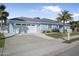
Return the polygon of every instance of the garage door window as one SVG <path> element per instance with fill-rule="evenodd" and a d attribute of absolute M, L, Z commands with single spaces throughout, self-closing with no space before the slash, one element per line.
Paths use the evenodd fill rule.
<path fill-rule="evenodd" d="M 33 23 L 32 26 L 35 26 Z"/>
<path fill-rule="evenodd" d="M 21 24 L 25 26 L 27 25 L 25 24 Z"/>
<path fill-rule="evenodd" d="M 27 26 L 30 26 L 30 24 L 27 24 Z"/>
<path fill-rule="evenodd" d="M 18 25 L 22 25 L 20 24 L 15 24 Z"/>

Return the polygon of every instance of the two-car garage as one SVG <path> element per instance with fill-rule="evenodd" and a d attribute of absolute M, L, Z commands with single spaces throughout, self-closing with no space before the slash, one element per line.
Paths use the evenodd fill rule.
<path fill-rule="evenodd" d="M 15 28 L 16 33 L 36 33 L 37 31 L 37 26 L 33 24 L 32 25 L 30 24 L 16 24 L 16 30 Z"/>

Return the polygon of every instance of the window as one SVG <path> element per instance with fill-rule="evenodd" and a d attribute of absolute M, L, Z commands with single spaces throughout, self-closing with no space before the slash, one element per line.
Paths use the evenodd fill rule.
<path fill-rule="evenodd" d="M 27 24 L 27 26 L 30 26 L 30 24 Z"/>
<path fill-rule="evenodd" d="M 27 24 L 27 26 L 35 26 L 35 24 Z"/>
<path fill-rule="evenodd" d="M 15 24 L 18 25 L 22 25 L 20 24 Z"/>
<path fill-rule="evenodd" d="M 33 23 L 32 26 L 35 26 Z"/>
<path fill-rule="evenodd" d="M 21 25 L 25 25 L 27 24 L 23 24 Z"/>

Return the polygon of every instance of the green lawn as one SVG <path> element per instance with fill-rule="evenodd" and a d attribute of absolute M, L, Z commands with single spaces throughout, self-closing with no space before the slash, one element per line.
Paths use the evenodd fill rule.
<path fill-rule="evenodd" d="M 60 38 L 65 39 L 62 37 L 67 37 L 67 33 L 54 32 L 50 32 L 52 33 L 45 33 L 46 35 L 52 37 L 56 38 Z M 75 41 L 78 41 L 79 39 L 79 38 L 74 38 L 76 39 L 69 40 L 65 40 L 64 43 L 71 43 Z M 74 32 L 70 33 L 70 37 L 71 36 L 79 35 L 79 32 Z"/>
<path fill-rule="evenodd" d="M 75 35 L 79 35 L 79 32 L 73 32 L 70 34 L 71 36 Z"/>
<path fill-rule="evenodd" d="M 1 39 L 0 42 L 0 48 L 3 48 L 5 43 L 5 39 Z"/>
<path fill-rule="evenodd" d="M 56 32 L 52 32 L 50 33 L 44 33 L 48 36 L 55 37 L 56 38 L 60 38 L 68 36 L 67 35 L 67 31 L 66 33 Z M 79 35 L 79 32 L 73 32 L 69 34 L 71 35 L 69 36 Z"/>
<path fill-rule="evenodd" d="M 67 36 L 66 33 L 56 32 L 53 32 L 49 33 L 44 33 L 48 36 L 50 36 L 56 38 L 64 38 L 62 37 Z"/>
<path fill-rule="evenodd" d="M 0 33 L 0 48 L 3 48 L 5 43 L 5 38 L 3 33 Z"/>

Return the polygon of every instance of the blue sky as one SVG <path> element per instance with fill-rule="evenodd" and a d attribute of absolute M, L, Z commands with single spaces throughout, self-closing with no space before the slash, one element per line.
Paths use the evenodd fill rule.
<path fill-rule="evenodd" d="M 34 17 L 47 18 L 55 20 L 55 19 L 58 15 L 57 14 L 61 12 L 63 10 L 67 10 L 71 13 L 73 14 L 74 20 L 79 20 L 79 4 L 77 3 L 4 3 L 4 4 L 6 7 L 6 12 L 7 10 L 10 14 L 9 18 L 20 17 L 32 17 L 33 18 Z"/>

